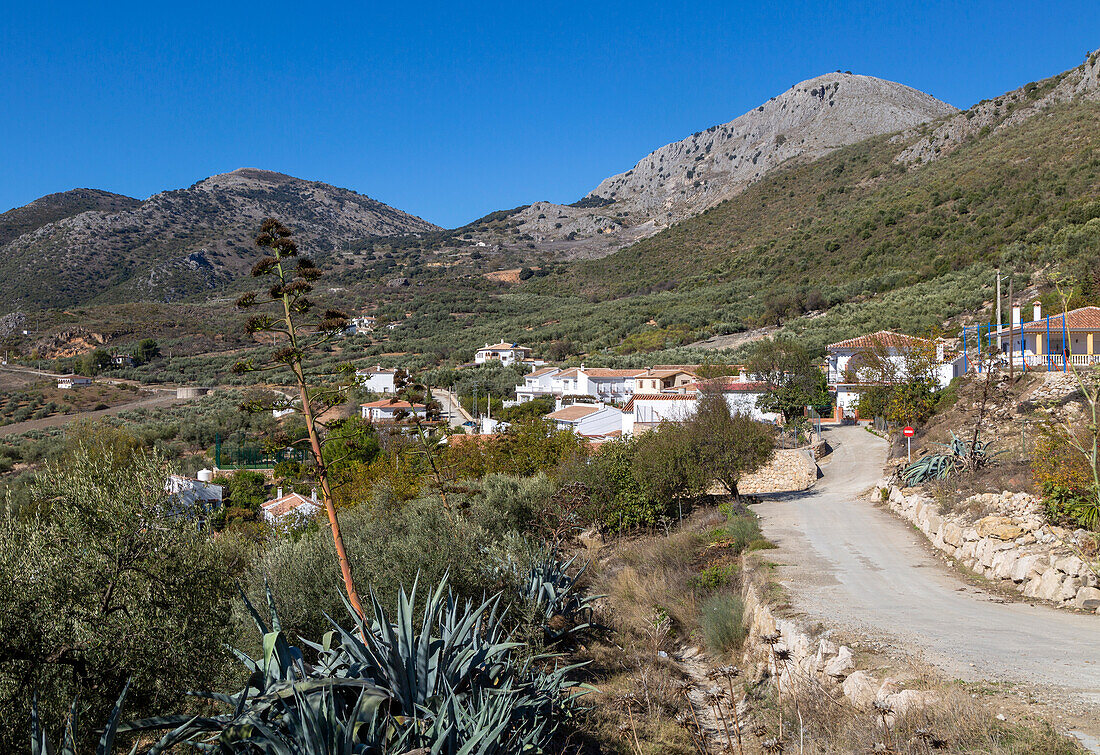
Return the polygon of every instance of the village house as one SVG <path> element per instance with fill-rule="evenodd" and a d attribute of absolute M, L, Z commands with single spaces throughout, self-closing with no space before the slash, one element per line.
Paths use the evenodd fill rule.
<path fill-rule="evenodd" d="M 483 364 L 494 361 L 498 361 L 505 366 L 530 361 L 531 351 L 528 347 L 521 347 L 514 343 L 501 342 L 493 345 L 486 344 L 483 348 L 477 350 L 474 360 L 475 364 Z"/>
<path fill-rule="evenodd" d="M 524 384 L 516 387 L 516 403 L 524 403 L 548 395 L 555 395 L 553 389 L 555 377 L 562 372 L 561 368 L 549 366 L 540 368 L 524 376 Z"/>
<path fill-rule="evenodd" d="M 827 347 L 826 376 L 830 391 L 835 392 L 838 415 L 856 416 L 861 393 L 869 388 L 883 385 L 882 366 L 892 374 L 889 382 L 903 382 L 920 376 L 907 374 L 916 365 L 928 369 L 928 375 L 940 389 L 944 388 L 965 370 L 965 355 L 948 354 L 944 342 L 884 330 L 831 344 Z M 875 361 L 884 361 L 885 365 L 876 365 Z"/>
<path fill-rule="evenodd" d="M 603 438 L 621 434 L 623 426 L 623 411 L 604 404 L 576 403 L 561 408 L 547 415 L 546 419 L 550 420 L 558 430 L 571 430 L 579 435 L 591 438 Z"/>
<path fill-rule="evenodd" d="M 1012 306 L 1012 318 L 1010 326 L 994 334 L 991 339 L 999 340 L 1001 352 L 1008 352 L 1011 348 L 1012 359 L 1015 364 L 1029 369 L 1060 370 L 1073 366 L 1081 367 L 1100 364 L 1100 307 L 1092 306 L 1081 307 L 1060 315 L 1043 317 L 1040 304 L 1036 302 L 1033 306 L 1031 322 L 1021 322 L 1021 306 Z"/>
<path fill-rule="evenodd" d="M 261 510 L 264 520 L 270 524 L 294 527 L 301 526 L 306 523 L 321 510 L 322 506 L 317 498 L 316 489 L 312 490 L 310 498 L 295 492 L 284 494 L 283 488 L 279 486 L 275 497 L 261 504 Z"/>
<path fill-rule="evenodd" d="M 655 427 L 664 422 L 682 422 L 691 418 L 697 411 L 700 399 L 704 391 L 713 391 L 722 394 L 732 414 L 744 414 L 757 421 L 772 423 L 779 421 L 778 413 L 762 411 L 757 404 L 767 391 L 767 387 L 764 383 L 746 380 L 743 373 L 740 377 L 696 382 L 683 384 L 675 392 L 649 393 L 635 393 L 624 408 L 624 434 L 642 432 Z"/>
<path fill-rule="evenodd" d="M 393 422 L 399 419 L 397 415 L 401 415 L 400 419 L 410 419 L 415 418 L 424 419 L 427 415 L 427 407 L 423 404 L 414 404 L 404 401 L 393 399 L 384 399 L 361 405 L 362 418 L 375 422 Z"/>
<path fill-rule="evenodd" d="M 72 374 L 59 376 L 57 379 L 57 389 L 71 389 L 71 388 L 91 385 L 92 379 L 88 377 Z"/>
<path fill-rule="evenodd" d="M 383 368 L 379 365 L 371 368 L 356 370 L 356 378 L 359 384 L 372 393 L 387 394 L 392 394 L 396 392 L 395 382 L 397 370 Z"/>
<path fill-rule="evenodd" d="M 223 487 L 212 482 L 213 472 L 207 468 L 199 471 L 196 478 L 192 478 L 181 475 L 173 474 L 168 476 L 165 487 L 165 491 L 181 511 L 193 512 L 204 514 L 216 510 L 222 506 L 224 492 Z"/>
<path fill-rule="evenodd" d="M 116 367 L 134 367 L 134 357 L 128 354 L 117 354 L 112 356 L 112 364 Z"/>
<path fill-rule="evenodd" d="M 358 316 L 350 319 L 344 330 L 344 335 L 355 335 L 362 332 L 368 332 L 374 330 L 377 323 L 377 318 L 370 316 Z"/>
<path fill-rule="evenodd" d="M 674 390 L 684 385 L 700 380 L 697 374 L 682 368 L 650 368 L 634 376 L 634 393 L 657 393 L 668 390 Z"/>

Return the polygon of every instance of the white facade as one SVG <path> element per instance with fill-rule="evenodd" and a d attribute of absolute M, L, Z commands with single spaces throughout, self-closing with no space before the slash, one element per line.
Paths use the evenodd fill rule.
<path fill-rule="evenodd" d="M 561 368 L 553 367 L 545 367 L 526 374 L 523 385 L 516 386 L 516 401 L 521 404 L 546 395 L 555 395 L 553 388 L 555 376 L 562 372 Z"/>
<path fill-rule="evenodd" d="M 574 404 L 560 409 L 546 416 L 560 430 L 571 430 L 579 435 L 591 437 L 600 437 L 621 433 L 623 429 L 623 411 L 603 404 Z"/>
<path fill-rule="evenodd" d="M 697 387 L 689 385 L 683 393 L 635 394 L 623 410 L 630 417 L 624 424 L 624 433 L 637 432 L 655 427 L 662 422 L 684 422 L 693 417 L 698 409 L 700 394 Z M 723 387 L 721 391 L 731 412 L 735 414 L 744 414 L 759 422 L 776 423 L 779 419 L 778 413 L 762 411 L 757 404 L 766 391 L 761 384 L 733 382 Z"/>
<path fill-rule="evenodd" d="M 421 404 L 413 404 L 403 401 L 382 400 L 361 405 L 361 415 L 363 419 L 380 422 L 387 422 L 396 421 L 396 414 L 401 413 L 403 419 L 419 418 L 424 420 L 427 411 L 426 406 Z"/>
<path fill-rule="evenodd" d="M 57 389 L 70 389 L 76 387 L 91 385 L 92 381 L 91 378 L 75 375 L 67 375 L 57 378 Z"/>
<path fill-rule="evenodd" d="M 357 371 L 356 376 L 359 384 L 373 393 L 392 394 L 396 392 L 395 380 L 397 371 L 392 369 L 385 369 L 378 366 Z"/>
<path fill-rule="evenodd" d="M 493 345 L 486 344 L 483 348 L 476 350 L 474 364 L 483 364 L 494 361 L 498 361 L 507 366 L 528 360 L 530 356 L 530 348 L 522 347 L 514 343 L 501 342 Z"/>

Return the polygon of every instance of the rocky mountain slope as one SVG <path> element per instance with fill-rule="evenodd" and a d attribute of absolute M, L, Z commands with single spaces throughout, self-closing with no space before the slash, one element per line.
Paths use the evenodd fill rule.
<path fill-rule="evenodd" d="M 0 215 L 0 247 L 25 234 L 38 229 L 47 224 L 65 219 L 84 212 L 94 211 L 108 213 L 131 209 L 140 204 L 140 200 L 99 190 L 82 188 L 48 195 L 40 198 L 24 206 L 13 209 Z"/>
<path fill-rule="evenodd" d="M 796 159 L 814 160 L 838 148 L 875 136 L 900 131 L 956 113 L 957 109 L 913 88 L 868 76 L 837 72 L 807 80 L 728 123 L 712 127 L 650 153 L 628 171 L 605 179 L 580 202 L 567 206 L 538 201 L 512 215 L 511 238 L 499 234 L 484 241 L 533 243 L 545 251 L 596 257 L 659 232 L 663 228 L 735 196 L 777 166 Z"/>
<path fill-rule="evenodd" d="M 898 162 L 909 164 L 930 162 L 952 152 L 968 140 L 975 138 L 978 134 L 1003 131 L 1045 112 L 1056 105 L 1076 99 L 1100 101 L 1100 50 L 1089 55 L 1080 66 L 1045 80 L 1031 83 L 992 99 L 983 100 L 967 110 L 941 122 L 930 133 L 924 134 L 911 130 L 898 136 L 898 141 L 909 144 L 896 157 Z"/>
<path fill-rule="evenodd" d="M 205 179 L 186 189 L 162 192 L 142 201 L 92 191 L 82 200 L 91 206 L 78 213 L 67 211 L 80 205 L 69 193 L 44 198 L 0 216 L 16 235 L 0 244 L 0 279 L 8 281 L 8 295 L 0 306 L 9 311 L 28 305 L 65 306 L 85 302 L 139 299 L 170 301 L 225 283 L 247 270 L 256 259 L 251 239 L 263 218 L 274 215 L 296 231 L 302 248 L 319 257 L 339 251 L 345 243 L 370 236 L 383 236 L 439 230 L 430 223 L 352 191 L 268 171 L 244 168 Z M 42 223 L 54 205 L 56 218 Z"/>

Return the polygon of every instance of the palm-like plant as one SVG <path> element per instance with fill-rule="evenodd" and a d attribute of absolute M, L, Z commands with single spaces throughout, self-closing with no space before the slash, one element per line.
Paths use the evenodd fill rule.
<path fill-rule="evenodd" d="M 936 444 L 946 449 L 946 453 L 929 454 L 914 461 L 902 469 L 899 474 L 904 483 L 910 487 L 934 480 L 942 480 L 964 469 L 976 470 L 987 465 L 997 456 L 1006 451 L 990 452 L 991 443 L 978 440 L 964 441 L 951 432 L 951 442 L 947 444 Z"/>

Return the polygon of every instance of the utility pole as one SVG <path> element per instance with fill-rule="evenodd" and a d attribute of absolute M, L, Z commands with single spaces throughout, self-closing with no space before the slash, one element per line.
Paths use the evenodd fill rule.
<path fill-rule="evenodd" d="M 998 267 L 996 281 L 996 313 L 997 331 L 998 335 L 997 340 L 997 346 L 999 352 L 1002 347 L 1000 334 L 1002 327 L 1002 298 L 1001 275 L 1000 269 Z"/>
<path fill-rule="evenodd" d="M 1014 380 L 1013 340 L 1013 334 L 1012 330 L 1015 323 L 1010 321 L 1009 336 L 1009 349 L 1008 353 L 1009 361 L 1009 368 L 1010 382 Z M 1013 294 L 1013 277 L 1009 276 L 1009 298 L 1010 312 L 1015 312 Z M 1022 336 L 1022 314 L 1020 326 Z M 1014 315 L 1011 320 L 1015 320 Z"/>

